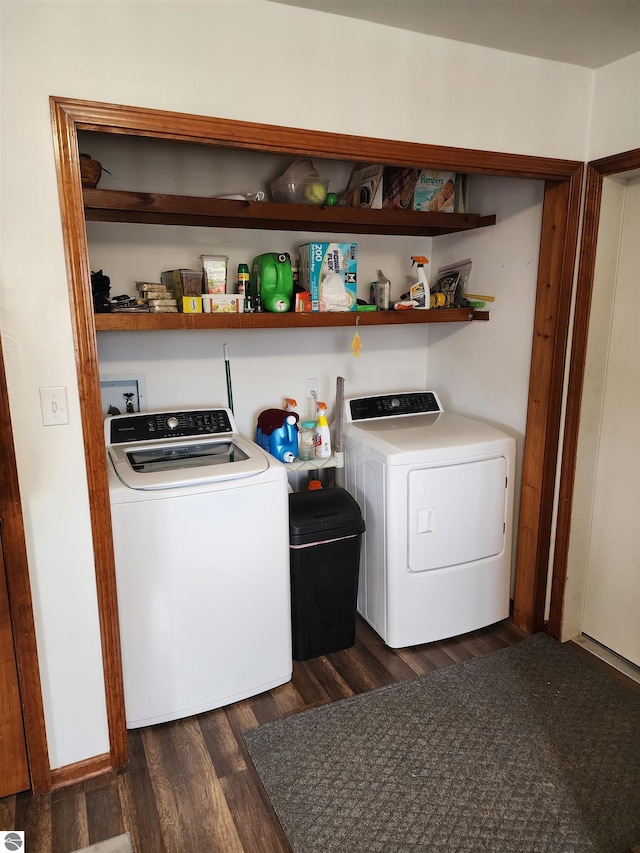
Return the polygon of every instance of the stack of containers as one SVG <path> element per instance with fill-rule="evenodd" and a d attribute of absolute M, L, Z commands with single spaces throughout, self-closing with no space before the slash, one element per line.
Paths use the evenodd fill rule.
<path fill-rule="evenodd" d="M 202 313 L 202 271 L 191 269 L 175 269 L 162 272 L 161 277 L 162 283 L 173 290 L 179 310 L 184 313 Z"/>
<path fill-rule="evenodd" d="M 174 294 L 173 288 L 166 284 L 153 282 L 146 282 L 136 281 L 135 285 L 138 292 L 138 297 L 145 301 L 150 313 L 178 313 L 177 301 Z"/>

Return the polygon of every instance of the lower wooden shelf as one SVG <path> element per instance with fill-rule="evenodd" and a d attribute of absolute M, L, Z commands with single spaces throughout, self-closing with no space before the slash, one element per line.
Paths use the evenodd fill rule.
<path fill-rule="evenodd" d="M 297 328 L 362 326 L 465 322 L 489 319 L 489 312 L 462 308 L 442 308 L 426 310 L 397 310 L 366 312 L 334 312 L 288 313 L 194 314 L 102 313 L 94 314 L 96 331 L 133 331 L 186 329 L 190 330 L 207 329 L 252 329 L 265 328 L 278 329 Z"/>

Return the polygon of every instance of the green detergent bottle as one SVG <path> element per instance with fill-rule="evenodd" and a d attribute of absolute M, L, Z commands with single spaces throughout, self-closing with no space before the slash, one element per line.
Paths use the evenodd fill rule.
<path fill-rule="evenodd" d="M 263 310 L 278 313 L 288 312 L 290 306 L 293 288 L 293 280 L 290 256 L 286 253 L 269 252 L 257 256 L 252 262 L 250 282 L 251 302 L 261 305 Z"/>

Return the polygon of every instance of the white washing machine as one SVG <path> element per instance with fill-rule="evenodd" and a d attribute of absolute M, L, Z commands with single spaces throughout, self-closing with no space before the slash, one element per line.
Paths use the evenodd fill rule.
<path fill-rule="evenodd" d="M 344 425 L 345 487 L 360 504 L 366 528 L 362 542 L 357 609 L 389 647 L 400 648 L 456 636 L 509 617 L 512 528 L 514 492 L 515 440 L 498 429 L 467 417 L 444 412 L 435 392 L 404 392 L 347 400 Z"/>
<path fill-rule="evenodd" d="M 285 467 L 251 441 L 238 434 L 230 409 L 148 413 L 108 417 L 105 422 L 127 727 L 134 728 L 194 715 L 259 693 L 291 680 L 292 668 L 287 477 Z"/>

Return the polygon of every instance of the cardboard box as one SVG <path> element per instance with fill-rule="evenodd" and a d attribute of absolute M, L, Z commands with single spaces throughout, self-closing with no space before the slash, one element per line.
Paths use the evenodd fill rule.
<path fill-rule="evenodd" d="M 244 296 L 241 294 L 203 294 L 202 299 L 204 313 L 244 313 Z"/>
<path fill-rule="evenodd" d="M 172 287 L 175 297 L 179 300 L 185 296 L 200 296 L 202 293 L 202 280 L 203 276 L 202 271 L 187 269 L 177 269 L 162 272 L 161 277 L 162 284 Z"/>
<path fill-rule="evenodd" d="M 294 311 L 298 313 L 306 313 L 311 312 L 311 296 L 309 291 L 299 291 L 295 293 L 295 298 Z"/>
<path fill-rule="evenodd" d="M 455 213 L 469 213 L 468 194 L 468 175 L 464 174 L 458 174 L 456 186 L 456 194 Z"/>
<path fill-rule="evenodd" d="M 149 289 L 142 291 L 138 291 L 140 298 L 145 298 L 149 300 L 154 299 L 175 299 L 173 289 L 169 288 L 163 289 L 159 289 L 164 286 L 157 285 L 159 286 L 155 289 Z"/>
<path fill-rule="evenodd" d="M 357 164 L 353 169 L 347 188 L 342 196 L 341 203 L 347 206 L 380 209 L 382 205 L 382 180 L 385 167 L 379 165 Z"/>
<path fill-rule="evenodd" d="M 357 306 L 357 243 L 347 243 L 313 242 L 299 246 L 300 258 L 300 286 L 311 293 L 311 311 L 355 311 Z M 334 279 L 332 274 L 337 274 L 341 280 Z M 332 276 L 327 282 L 327 276 Z"/>
<path fill-rule="evenodd" d="M 202 296 L 184 296 L 177 300 L 179 308 L 182 313 L 202 313 Z"/>
<path fill-rule="evenodd" d="M 172 288 L 165 284 L 158 282 L 148 282 L 136 281 L 135 284 L 137 290 L 142 293 L 153 292 L 161 292 L 165 293 L 172 298 L 173 296 L 173 292 Z"/>
<path fill-rule="evenodd" d="M 386 166 L 384 171 L 383 178 L 383 208 L 411 210 L 414 189 L 421 170 L 417 168 L 393 167 Z"/>
<path fill-rule="evenodd" d="M 224 255 L 201 255 L 200 258 L 202 262 L 204 283 L 203 281 L 203 292 L 211 294 L 223 294 L 227 292 L 227 282 L 228 256 Z"/>
<path fill-rule="evenodd" d="M 448 213 L 459 212 L 466 212 L 465 192 L 463 196 L 463 176 L 456 173 L 428 170 L 422 170 L 415 185 L 413 196 L 413 209 L 417 211 L 424 211 Z"/>
<path fill-rule="evenodd" d="M 173 306 L 149 306 L 148 309 L 149 313 L 177 313 L 178 309 L 177 305 Z"/>

